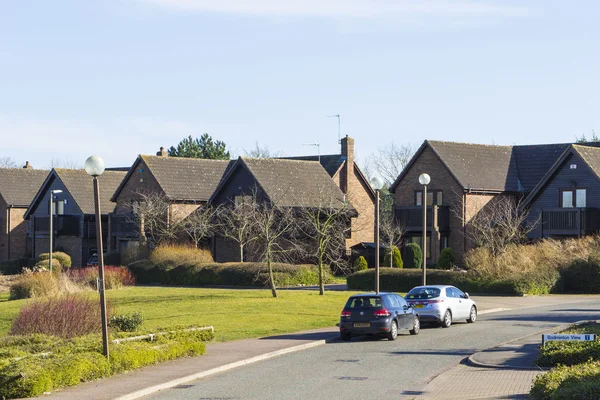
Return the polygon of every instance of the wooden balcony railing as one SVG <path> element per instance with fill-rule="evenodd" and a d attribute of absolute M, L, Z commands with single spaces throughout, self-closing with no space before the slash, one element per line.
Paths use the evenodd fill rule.
<path fill-rule="evenodd" d="M 406 207 L 398 206 L 394 206 L 394 214 L 396 223 L 400 224 L 408 231 L 423 231 L 423 208 L 419 206 L 410 206 Z M 433 229 L 442 232 L 449 231 L 450 210 L 449 206 L 427 206 L 427 229 L 429 230 Z"/>
<path fill-rule="evenodd" d="M 80 236 L 80 216 L 68 215 L 55 215 L 53 218 L 53 230 L 55 235 L 72 236 Z M 34 217 L 34 227 L 36 234 L 48 234 L 49 230 L 49 216 L 44 217 Z"/>
<path fill-rule="evenodd" d="M 575 235 L 579 236 L 596 232 L 600 229 L 600 224 L 598 220 L 600 217 L 600 209 L 594 208 L 555 208 L 553 209 L 546 209 L 542 210 L 541 228 L 543 238 L 552 235 Z"/>

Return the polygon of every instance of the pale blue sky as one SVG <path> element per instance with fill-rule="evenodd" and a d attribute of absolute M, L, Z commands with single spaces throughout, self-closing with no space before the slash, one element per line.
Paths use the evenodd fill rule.
<path fill-rule="evenodd" d="M 91 153 L 104 157 L 108 165 L 130 165 L 139 153 L 152 154 L 162 145 L 169 147 L 187 135 L 198 136 L 205 132 L 226 143 L 235 156 L 259 143 L 287 155 L 315 154 L 316 150 L 302 143 L 320 142 L 322 154 L 338 152 L 336 120 L 325 116 L 340 113 L 342 117 L 342 133 L 354 137 L 360 161 L 390 142 L 419 144 L 425 139 L 504 144 L 523 144 L 573 141 L 577 135 L 600 132 L 600 23 L 600 2 L 544 0 L 461 0 L 302 0 L 84 0 L 0 0 L 0 157 L 8 156 L 20 163 L 29 160 L 35 167 L 46 167 L 53 157 L 82 163 Z"/>

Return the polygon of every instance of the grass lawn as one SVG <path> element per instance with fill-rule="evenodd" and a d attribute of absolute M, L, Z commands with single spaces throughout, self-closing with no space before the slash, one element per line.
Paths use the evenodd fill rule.
<path fill-rule="evenodd" d="M 222 341 L 281 334 L 322 327 L 335 326 L 346 300 L 353 292 L 327 291 L 324 296 L 319 296 L 317 291 L 285 290 L 278 291 L 279 298 L 273 298 L 268 290 L 242 290 L 162 287 L 132 287 L 124 289 L 106 291 L 106 297 L 117 314 L 140 311 L 144 319 L 143 329 L 150 329 L 180 325 L 211 325 L 215 327 L 215 341 Z M 19 310 L 28 300 L 8 301 L 8 293 L 0 293 L 0 336 L 6 335 Z"/>

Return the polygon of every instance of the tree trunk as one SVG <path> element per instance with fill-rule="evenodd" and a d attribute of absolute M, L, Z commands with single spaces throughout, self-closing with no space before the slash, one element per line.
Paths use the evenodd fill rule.
<path fill-rule="evenodd" d="M 240 262 L 244 262 L 244 245 L 240 243 Z"/>
<path fill-rule="evenodd" d="M 267 251 L 267 263 L 269 274 L 270 284 L 273 298 L 277 298 L 278 297 L 274 280 L 274 276 L 272 270 L 270 248 Z"/>

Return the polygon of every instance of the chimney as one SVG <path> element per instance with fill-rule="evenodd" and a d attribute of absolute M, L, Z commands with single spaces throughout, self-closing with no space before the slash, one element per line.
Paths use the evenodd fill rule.
<path fill-rule="evenodd" d="M 33 168 L 31 164 L 30 165 L 29 161 L 26 161 L 25 165 L 21 168 L 27 169 L 31 169 Z"/>
<path fill-rule="evenodd" d="M 166 157 L 168 156 L 168 152 L 165 150 L 163 146 L 161 146 L 159 152 L 156 153 L 157 156 Z"/>
<path fill-rule="evenodd" d="M 345 156 L 346 160 L 343 173 L 341 177 L 341 189 L 343 193 L 348 194 L 349 190 L 349 181 L 354 173 L 354 140 L 347 135 L 341 139 L 341 155 Z"/>

